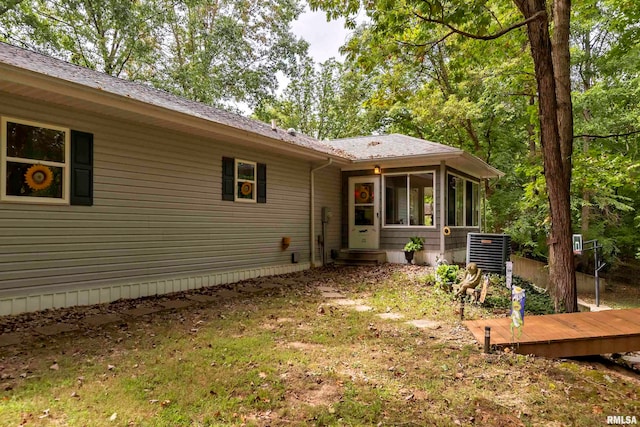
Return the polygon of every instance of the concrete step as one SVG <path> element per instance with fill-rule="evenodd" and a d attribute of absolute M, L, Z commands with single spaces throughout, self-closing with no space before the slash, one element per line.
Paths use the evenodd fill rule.
<path fill-rule="evenodd" d="M 387 262 L 386 256 L 386 252 L 382 251 L 353 250 L 352 250 L 341 250 L 336 260 L 336 264 L 343 265 L 372 265 L 381 264 Z"/>
<path fill-rule="evenodd" d="M 587 303 L 587 302 L 580 299 L 578 299 L 578 305 L 579 311 L 583 312 L 587 312 L 589 311 L 593 312 L 598 311 L 602 311 L 611 310 L 611 307 L 601 304 L 598 306 L 594 305 L 596 304 Z"/>

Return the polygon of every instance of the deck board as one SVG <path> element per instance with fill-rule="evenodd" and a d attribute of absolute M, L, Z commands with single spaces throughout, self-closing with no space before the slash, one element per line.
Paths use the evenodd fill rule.
<path fill-rule="evenodd" d="M 527 316 L 521 333 L 513 343 L 510 328 L 510 318 L 484 319 L 474 320 L 463 322 L 480 344 L 484 343 L 484 332 L 485 326 L 491 327 L 491 344 L 498 347 L 513 346 L 516 352 L 524 354 L 534 354 L 547 357 L 567 357 L 633 351 L 640 351 L 640 308 L 634 309 L 559 314 L 540 316 Z"/>

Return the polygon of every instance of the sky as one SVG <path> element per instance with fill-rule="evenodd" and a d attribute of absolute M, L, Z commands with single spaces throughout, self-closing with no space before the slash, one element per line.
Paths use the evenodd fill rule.
<path fill-rule="evenodd" d="M 305 11 L 296 21 L 292 23 L 292 32 L 305 40 L 309 43 L 309 54 L 317 64 L 321 63 L 331 58 L 334 58 L 339 61 L 344 61 L 344 56 L 339 53 L 339 48 L 346 42 L 350 31 L 344 28 L 344 19 L 327 22 L 325 13 L 321 11 L 311 12 L 307 6 Z M 279 85 L 277 92 L 279 95 L 285 89 L 289 81 L 280 71 L 276 75 Z"/>
<path fill-rule="evenodd" d="M 321 11 L 312 12 L 308 8 L 291 27 L 294 34 L 305 39 L 309 44 L 309 55 L 318 63 L 323 62 L 333 57 L 339 60 L 345 59 L 338 52 L 339 48 L 345 43 L 349 34 L 348 30 L 344 29 L 344 19 L 327 22 L 325 13 Z"/>

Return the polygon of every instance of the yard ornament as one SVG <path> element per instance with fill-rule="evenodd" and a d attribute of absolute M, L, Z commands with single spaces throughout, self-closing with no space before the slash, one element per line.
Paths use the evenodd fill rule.
<path fill-rule="evenodd" d="M 512 341 L 519 339 L 522 334 L 522 329 L 524 322 L 525 294 L 525 290 L 517 286 L 512 287 L 511 310 L 511 321 L 510 328 L 512 336 Z"/>
<path fill-rule="evenodd" d="M 477 267 L 477 264 L 472 262 L 467 265 L 465 275 L 462 281 L 458 290 L 455 295 L 457 296 L 469 294 L 473 294 L 473 290 L 481 283 L 482 270 Z"/>

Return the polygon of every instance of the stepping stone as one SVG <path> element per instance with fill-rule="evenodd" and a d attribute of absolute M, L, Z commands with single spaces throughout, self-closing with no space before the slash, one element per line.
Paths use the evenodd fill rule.
<path fill-rule="evenodd" d="M 119 315 L 115 314 L 104 314 L 102 315 L 96 315 L 87 317 L 82 320 L 82 323 L 86 325 L 91 327 L 95 327 L 117 322 L 121 321 L 123 319 Z"/>
<path fill-rule="evenodd" d="M 15 345 L 20 344 L 18 343 L 22 342 L 23 338 L 20 334 L 16 333 L 7 333 L 9 334 L 4 334 L 0 335 L 0 347 Z"/>
<path fill-rule="evenodd" d="M 337 292 L 322 292 L 322 297 L 327 298 L 333 298 L 340 299 L 344 299 L 344 295 Z"/>
<path fill-rule="evenodd" d="M 361 300 L 341 299 L 336 299 L 332 302 L 335 304 L 343 306 L 348 306 L 361 305 L 362 301 Z"/>
<path fill-rule="evenodd" d="M 363 305 L 357 305 L 353 307 L 355 308 L 354 309 L 359 312 L 365 312 L 373 310 L 373 308 L 369 306 Z"/>
<path fill-rule="evenodd" d="M 65 323 L 58 323 L 50 325 L 36 328 L 35 327 L 35 332 L 43 335 L 50 336 L 60 334 L 65 332 L 69 332 L 78 331 L 79 327 L 76 325 Z"/>
<path fill-rule="evenodd" d="M 197 294 L 195 295 L 188 295 L 186 298 L 193 301 L 203 303 L 207 303 L 212 302 L 219 299 L 219 298 L 214 296 L 208 295 Z"/>
<path fill-rule="evenodd" d="M 440 323 L 436 321 L 428 320 L 412 320 L 405 323 L 422 329 L 437 329 L 441 327 Z"/>
<path fill-rule="evenodd" d="M 633 364 L 640 364 L 640 356 L 630 355 L 624 355 L 622 358 L 627 361 Z"/>
<path fill-rule="evenodd" d="M 383 314 L 378 314 L 378 318 L 379 317 L 383 319 L 394 320 L 404 319 L 404 315 L 397 313 L 381 313 Z"/>
<path fill-rule="evenodd" d="M 338 291 L 334 288 L 326 286 L 318 286 L 318 288 L 317 289 L 322 292 L 336 292 Z"/>
<path fill-rule="evenodd" d="M 146 315 L 159 312 L 159 311 L 163 310 L 163 307 L 139 307 L 137 308 L 123 311 L 122 314 L 126 316 L 136 317 L 140 317 Z"/>
<path fill-rule="evenodd" d="M 166 301 L 159 303 L 166 309 L 179 309 L 187 307 L 192 305 L 193 303 L 192 301 L 182 300 L 168 300 L 170 301 Z"/>

